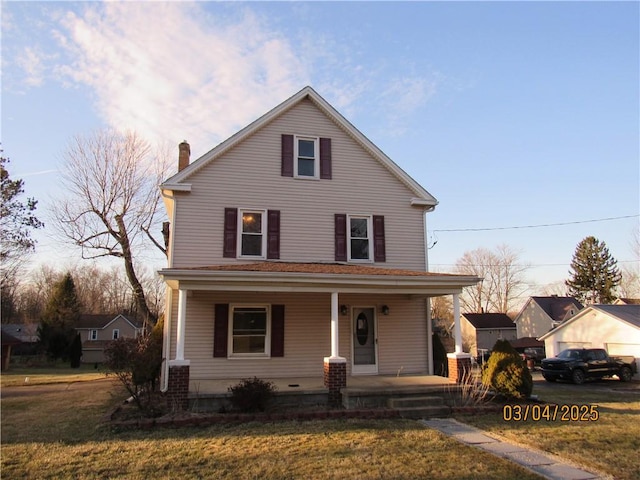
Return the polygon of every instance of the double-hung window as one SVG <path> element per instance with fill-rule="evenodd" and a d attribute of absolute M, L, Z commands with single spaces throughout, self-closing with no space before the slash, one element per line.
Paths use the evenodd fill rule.
<path fill-rule="evenodd" d="M 117 340 L 119 337 L 119 329 L 114 329 L 112 332 L 112 338 L 113 340 Z"/>
<path fill-rule="evenodd" d="M 266 212 L 262 210 L 240 210 L 241 216 L 241 221 L 238 226 L 240 231 L 238 237 L 239 243 L 240 256 L 244 257 L 265 258 L 266 238 L 265 232 L 266 228 Z"/>
<path fill-rule="evenodd" d="M 270 313 L 268 305 L 238 305 L 236 306 L 231 306 L 231 310 L 229 330 L 231 334 L 229 337 L 229 351 L 231 356 L 245 356 L 249 357 L 270 355 Z"/>
<path fill-rule="evenodd" d="M 89 339 L 90 341 L 94 341 L 98 339 L 98 331 L 94 329 L 89 331 Z"/>
<path fill-rule="evenodd" d="M 352 261 L 371 261 L 372 243 L 371 220 L 371 216 L 362 216 L 350 215 L 348 218 L 348 240 L 347 244 L 348 248 L 348 258 Z"/>
<path fill-rule="evenodd" d="M 304 178 L 311 178 L 315 179 L 319 178 L 319 145 L 318 138 L 310 137 L 295 137 L 294 148 L 294 156 L 295 160 L 294 165 L 295 170 L 294 173 L 295 177 Z"/>

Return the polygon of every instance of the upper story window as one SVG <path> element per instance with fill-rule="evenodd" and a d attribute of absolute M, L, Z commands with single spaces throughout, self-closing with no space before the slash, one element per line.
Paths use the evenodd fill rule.
<path fill-rule="evenodd" d="M 223 257 L 230 258 L 280 259 L 280 210 L 242 209 L 227 207 L 224 211 Z"/>
<path fill-rule="evenodd" d="M 249 257 L 264 258 L 265 245 L 266 241 L 265 231 L 266 217 L 266 212 L 259 210 L 240 210 L 241 216 L 241 221 L 238 226 L 240 230 L 238 235 L 239 241 L 240 257 Z"/>
<path fill-rule="evenodd" d="M 371 245 L 372 241 L 371 228 L 371 216 L 348 216 L 348 257 L 351 261 L 370 261 L 371 257 L 370 253 L 372 250 Z"/>
<path fill-rule="evenodd" d="M 318 172 L 319 170 L 319 154 L 318 139 L 310 137 L 295 137 L 294 148 L 294 156 L 296 160 L 294 165 L 295 169 L 294 175 L 297 177 L 306 178 L 319 178 Z"/>
<path fill-rule="evenodd" d="M 90 330 L 89 335 L 89 340 L 94 341 L 98 339 L 98 331 L 94 329 L 95 330 Z"/>
<path fill-rule="evenodd" d="M 117 340 L 119 337 L 119 329 L 114 329 L 112 333 L 112 338 L 113 340 Z"/>
<path fill-rule="evenodd" d="M 348 261 L 359 262 L 386 262 L 385 217 L 381 215 L 350 215 L 342 213 L 335 213 L 335 261 L 344 262 Z"/>

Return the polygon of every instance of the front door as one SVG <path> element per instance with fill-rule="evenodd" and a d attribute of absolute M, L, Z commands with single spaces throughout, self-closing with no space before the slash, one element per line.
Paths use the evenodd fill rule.
<path fill-rule="evenodd" d="M 375 308 L 361 308 L 355 307 L 352 313 L 352 343 L 353 347 L 352 370 L 352 374 L 378 374 L 377 357 L 377 337 L 375 317 Z"/>

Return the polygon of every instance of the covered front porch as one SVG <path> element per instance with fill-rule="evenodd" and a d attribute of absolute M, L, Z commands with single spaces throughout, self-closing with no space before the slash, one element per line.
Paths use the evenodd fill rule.
<path fill-rule="evenodd" d="M 174 292 L 165 322 L 165 364 L 162 387 L 182 405 L 226 394 L 228 387 L 245 378 L 272 379 L 281 395 L 326 395 L 330 405 L 339 406 L 353 392 L 411 389 L 451 385 L 451 379 L 431 376 L 434 370 L 431 339 L 430 297 L 444 295 L 453 295 L 456 352 L 449 354 L 449 370 L 454 382 L 459 378 L 461 361 L 466 362 L 471 357 L 462 350 L 459 295 L 463 288 L 479 281 L 476 277 L 338 264 L 300 264 L 265 262 L 252 264 L 164 270 L 160 272 Z M 236 351 L 235 313 L 250 302 L 263 308 L 268 328 L 258 354 Z M 358 357 L 360 346 L 370 346 L 371 361 Z M 214 322 L 206 316 L 215 309 Z"/>
<path fill-rule="evenodd" d="M 459 394 L 460 386 L 446 377 L 431 375 L 386 376 L 381 375 L 355 376 L 349 377 L 347 386 L 341 389 L 341 407 L 346 409 L 369 408 L 389 408 L 394 401 L 429 397 L 442 399 L 442 405 L 453 404 L 453 397 Z M 329 402 L 329 390 L 321 377 L 293 377 L 291 378 L 273 378 L 261 379 L 272 383 L 276 388 L 275 401 L 279 407 L 326 407 Z M 242 379 L 230 378 L 211 380 L 195 380 L 190 382 L 189 404 L 192 409 L 206 411 L 221 411 L 228 407 L 229 387 L 237 384 Z"/>

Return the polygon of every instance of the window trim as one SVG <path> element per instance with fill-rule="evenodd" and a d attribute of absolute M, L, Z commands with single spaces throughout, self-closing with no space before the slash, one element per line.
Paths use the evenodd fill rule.
<path fill-rule="evenodd" d="M 294 139 L 293 164 L 294 170 L 293 174 L 294 178 L 310 180 L 320 180 L 320 138 L 318 137 L 301 135 L 294 135 Z M 313 141 L 314 145 L 314 176 L 304 175 L 300 175 L 298 172 L 299 148 L 299 140 Z"/>
<path fill-rule="evenodd" d="M 119 329 L 113 329 L 112 332 L 112 340 L 116 340 L 120 338 L 120 333 Z"/>
<path fill-rule="evenodd" d="M 251 303 L 239 303 L 235 304 L 229 304 L 227 339 L 227 359 L 264 359 L 271 358 L 271 327 L 272 321 L 271 304 Z M 234 353 L 233 348 L 233 328 L 234 312 L 236 308 L 265 308 L 266 316 L 265 351 L 260 353 Z"/>
<path fill-rule="evenodd" d="M 98 330 L 96 329 L 90 329 L 89 332 L 88 340 L 91 341 L 97 341 L 98 339 Z"/>
<path fill-rule="evenodd" d="M 236 230 L 237 232 L 236 246 L 238 254 L 236 258 L 257 259 L 267 259 L 267 240 L 268 234 L 267 230 L 268 226 L 267 218 L 268 212 L 266 209 L 238 208 L 238 218 Z M 243 254 L 242 249 L 242 238 L 244 234 L 243 229 L 243 215 L 246 213 L 257 213 L 261 215 L 261 255 L 251 255 Z M 253 236 L 257 234 L 249 234 Z"/>
<path fill-rule="evenodd" d="M 346 229 L 347 261 L 361 263 L 374 263 L 373 220 L 373 215 L 363 214 L 347 214 Z M 353 258 L 351 248 L 351 219 L 366 219 L 367 223 L 368 259 L 363 259 Z"/>

